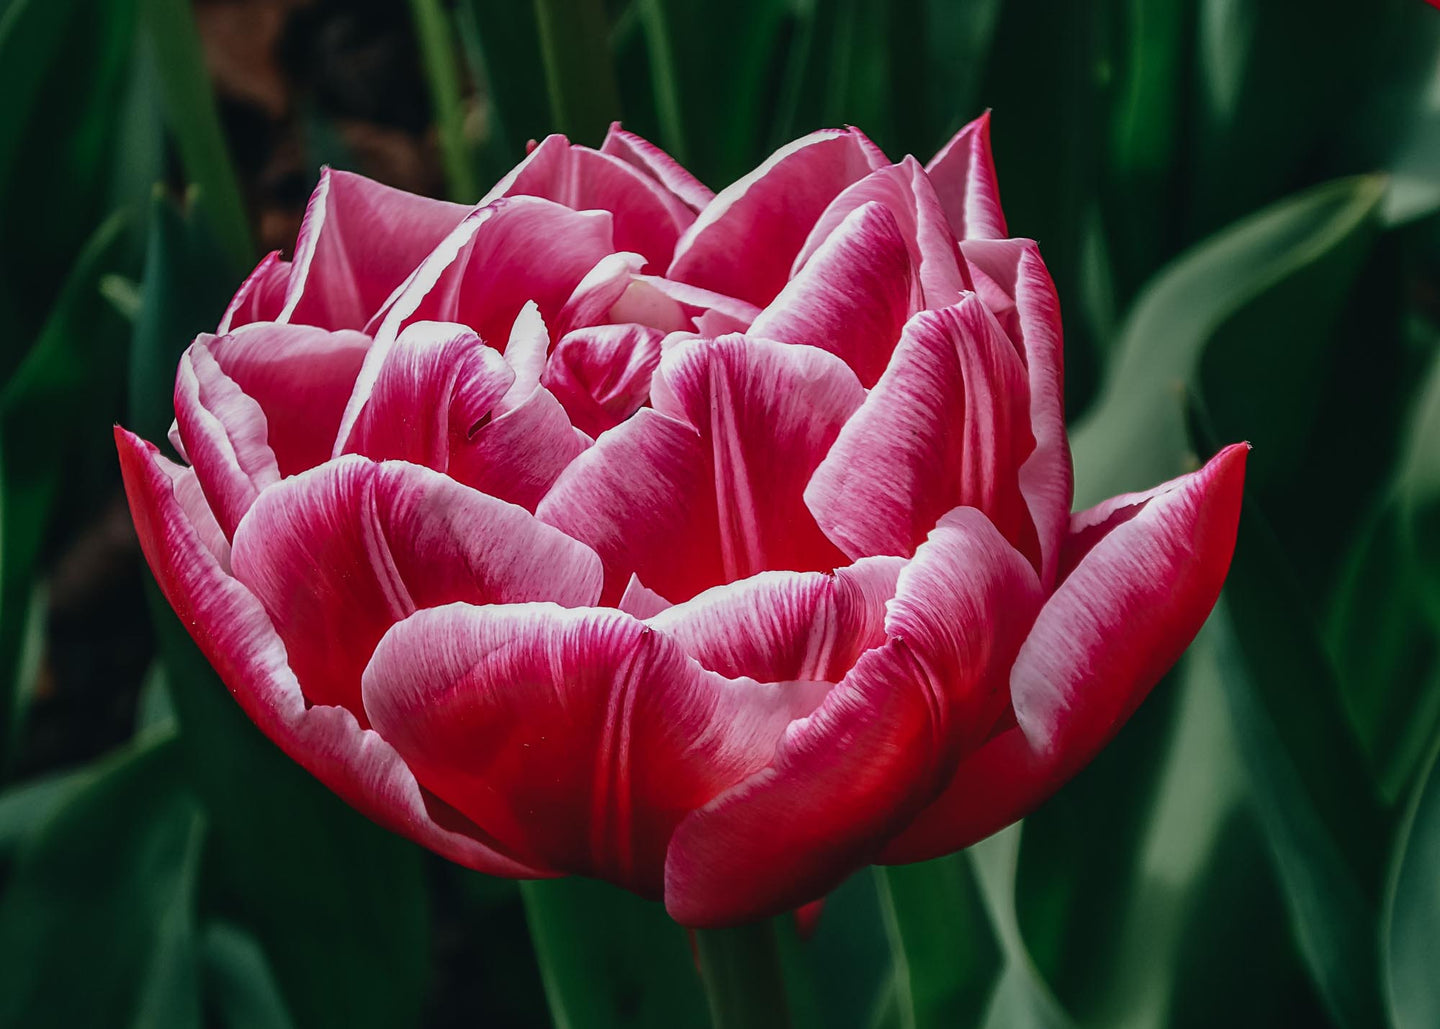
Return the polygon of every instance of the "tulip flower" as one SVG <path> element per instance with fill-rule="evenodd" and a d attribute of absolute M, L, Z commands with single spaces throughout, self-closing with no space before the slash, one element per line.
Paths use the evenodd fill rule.
<path fill-rule="evenodd" d="M 1064 417 L 1060 306 L 1036 243 L 1007 237 L 984 118 L 965 127 L 931 162 L 891 161 L 857 129 L 814 132 L 715 195 L 653 145 L 616 127 L 597 151 L 549 137 L 473 209 L 408 195 L 344 172 L 323 173 L 290 261 L 271 254 L 243 284 L 214 334 L 198 336 L 179 362 L 172 458 L 121 428 L 115 432 L 135 526 L 160 588 L 250 718 L 294 759 L 370 818 L 455 861 L 495 876 L 596 876 L 665 903 L 675 920 L 697 928 L 746 922 L 812 902 L 867 863 L 919 861 L 963 848 L 1030 812 L 1102 748 L 1192 640 L 1217 598 L 1234 546 L 1247 448 L 1231 445 L 1191 475 L 1075 513 Z"/>

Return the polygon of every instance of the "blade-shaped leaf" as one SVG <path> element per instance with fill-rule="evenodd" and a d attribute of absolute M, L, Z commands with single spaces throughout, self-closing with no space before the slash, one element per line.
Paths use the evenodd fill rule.
<path fill-rule="evenodd" d="M 1396 836 L 1391 877 L 1387 892 L 1381 938 L 1383 967 L 1387 1005 L 1393 1029 L 1420 1029 L 1440 1023 L 1440 977 L 1436 976 L 1437 942 L 1440 938 L 1440 842 L 1440 737 L 1416 783 L 1405 818 Z"/>

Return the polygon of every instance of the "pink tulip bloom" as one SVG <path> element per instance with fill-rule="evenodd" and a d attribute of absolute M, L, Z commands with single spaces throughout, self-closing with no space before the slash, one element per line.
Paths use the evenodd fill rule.
<path fill-rule="evenodd" d="M 1028 813 L 1097 753 L 1188 645 L 1218 597 L 1235 541 L 1247 448 L 1229 446 L 1197 472 L 1076 514 L 1062 404 L 1062 335 L 1056 292 L 1034 242 L 1006 237 L 984 117 L 963 129 L 929 164 L 890 161 L 856 129 L 814 132 L 715 196 L 653 145 L 615 128 L 598 151 L 547 138 L 474 209 L 410 196 L 344 172 L 323 173 L 290 262 L 268 256 L 239 290 L 215 335 L 200 335 L 182 358 L 175 389 L 177 463 L 122 428 L 115 432 L 139 540 L 164 593 L 250 718 L 292 757 L 369 817 L 460 863 L 497 876 L 597 876 L 664 902 L 677 921 L 700 927 L 754 919 L 814 901 L 865 863 L 922 860 L 962 848 Z"/>

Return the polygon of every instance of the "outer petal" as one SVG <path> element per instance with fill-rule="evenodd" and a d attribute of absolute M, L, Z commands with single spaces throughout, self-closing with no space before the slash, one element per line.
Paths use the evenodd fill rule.
<path fill-rule="evenodd" d="M 623 422 L 648 400 L 651 379 L 660 361 L 662 332 L 632 323 L 574 330 L 559 341 L 540 379 L 565 408 L 575 426 L 593 437 Z"/>
<path fill-rule="evenodd" d="M 893 595 L 903 558 L 868 558 L 832 573 L 765 572 L 741 581 L 718 586 L 650 617 L 646 623 L 674 640 L 704 667 L 728 677 L 748 676 L 763 682 L 804 681 L 839 681 L 863 652 L 884 642 L 885 604 Z"/>
<path fill-rule="evenodd" d="M 718 194 L 680 239 L 667 276 L 763 306 L 775 297 L 789 278 L 791 263 L 805 241 L 813 222 L 842 190 L 884 162 L 858 130 L 819 130 L 780 149 L 759 167 Z"/>
<path fill-rule="evenodd" d="M 471 483 L 491 495 L 533 511 L 568 466 L 590 446 L 590 438 L 574 428 L 559 401 L 546 389 L 538 386 L 525 398 L 491 422 L 479 427 L 468 444 L 453 457 L 449 473 L 460 481 Z"/>
<path fill-rule="evenodd" d="M 921 307 L 910 254 L 896 220 L 885 205 L 871 201 L 854 209 L 835 228 L 779 295 L 755 320 L 750 330 L 756 336 L 819 347 L 837 355 L 849 365 L 866 388 L 872 387 L 884 372 L 907 319 Z"/>
<path fill-rule="evenodd" d="M 291 272 L 291 263 L 282 259 L 279 251 L 273 251 L 264 257 L 242 284 L 232 298 L 216 331 L 223 336 L 233 328 L 254 322 L 275 320 L 283 308 Z"/>
<path fill-rule="evenodd" d="M 548 874 L 507 857 L 469 831 L 442 827 L 432 816 L 414 776 L 391 747 L 376 734 L 362 729 L 350 712 L 331 707 L 308 707 L 287 661 L 285 648 L 260 602 L 222 568 L 186 516 L 171 482 L 184 474 L 147 443 L 119 427 L 115 433 L 125 485 L 141 546 L 165 597 L 250 718 L 289 755 L 366 816 L 461 864 L 495 875 L 528 876 Z"/>
<path fill-rule="evenodd" d="M 551 200 L 575 210 L 605 210 L 614 213 L 615 247 L 643 255 L 654 271 L 663 271 L 669 262 L 681 232 L 695 219 L 693 210 L 647 172 L 614 155 L 570 144 L 563 135 L 550 135 L 489 193 L 482 203 L 504 196 L 529 195 Z"/>
<path fill-rule="evenodd" d="M 962 252 L 971 266 L 977 291 L 1021 350 L 1026 363 L 1035 449 L 1020 470 L 1020 485 L 1037 528 L 1044 560 L 1042 578 L 1047 585 L 1053 582 L 1073 500 L 1073 474 L 1064 416 L 1063 337 L 1059 303 L 1055 288 L 1034 241 L 1026 240 L 972 240 L 962 244 Z"/>
<path fill-rule="evenodd" d="M 649 175 L 682 201 L 693 212 L 700 212 L 714 197 L 714 192 L 701 183 L 663 150 L 639 136 L 625 130 L 617 123 L 612 123 L 600 150 L 625 162 Z"/>
<path fill-rule="evenodd" d="M 1019 724 L 996 735 L 960 765 L 945 792 L 887 847 L 881 860 L 894 863 L 923 860 L 963 848 L 1030 812 L 1100 751 L 1191 641 L 1215 602 L 1231 558 L 1238 522 L 1247 447 L 1227 447 L 1201 470 L 1146 493 L 1119 498 L 1074 516 L 1068 564 L 1074 568 L 1043 608 L 1011 671 L 1011 694 Z"/>
<path fill-rule="evenodd" d="M 421 782 L 508 847 L 547 866 L 609 879 L 650 896 L 658 895 L 666 845 L 678 820 L 766 762 L 787 722 L 814 706 L 814 687 L 731 681 L 703 670 L 661 635 L 621 611 L 563 609 L 547 603 L 497 607 L 453 606 L 420 612 L 388 632 L 365 673 L 364 701 L 373 724 L 415 770 Z"/>
<path fill-rule="evenodd" d="M 213 355 L 223 370 L 262 408 L 268 428 L 267 441 L 274 453 L 281 475 L 293 475 L 329 459 L 342 415 L 371 341 L 360 332 L 345 330 L 335 332 L 304 325 L 261 323 L 242 327 L 209 343 Z"/>
<path fill-rule="evenodd" d="M 377 463 L 349 456 L 285 481 L 265 493 L 235 533 L 231 561 L 235 576 L 258 597 L 272 617 L 290 655 L 290 663 L 311 703 L 343 705 L 359 717 L 360 675 L 379 639 L 390 626 L 418 609 L 463 600 L 479 603 L 508 603 L 546 599 L 569 605 L 593 603 L 600 590 L 600 568 L 595 556 L 583 546 L 544 525 L 519 508 L 477 492 L 425 468 L 401 462 Z"/>
<path fill-rule="evenodd" d="M 925 169 L 941 199 L 955 235 L 961 239 L 1002 239 L 1009 235 L 1001 206 L 990 141 L 989 111 L 965 126 L 938 152 Z"/>
<path fill-rule="evenodd" d="M 1035 531 L 1019 489 L 1018 470 L 1033 446 L 1026 399 L 1025 370 L 1017 354 L 981 301 L 971 294 L 957 307 L 917 315 L 908 325 L 889 367 L 858 412 L 846 425 L 805 491 L 805 500 L 826 534 L 852 557 L 877 554 L 910 554 L 944 512 L 963 504 L 981 509 L 1020 550 L 1039 563 Z"/>
<path fill-rule="evenodd" d="M 278 319 L 336 329 L 363 329 L 394 291 L 470 210 L 466 206 L 430 199 L 394 189 L 355 174 L 326 168 L 310 201 L 297 243 L 284 307 Z"/>
<path fill-rule="evenodd" d="M 898 164 L 880 168 L 841 192 L 816 221 L 794 262 L 792 274 L 797 274 L 834 230 L 857 208 L 871 202 L 882 203 L 896 219 L 916 270 L 924 308 L 943 308 L 958 302 L 962 291 L 971 289 L 969 277 L 940 201 L 923 170 L 913 158 L 907 157 Z"/>
<path fill-rule="evenodd" d="M 229 537 L 261 491 L 278 481 L 280 476 L 274 453 L 267 444 L 267 419 L 259 404 L 226 375 L 212 354 L 205 337 L 199 337 L 181 357 L 174 393 L 177 430 L 201 487 L 225 535 Z"/>
<path fill-rule="evenodd" d="M 745 921 L 817 899 L 877 853 L 886 839 L 932 797 L 998 692 L 1003 701 L 1003 675 L 1040 600 L 1034 572 L 977 512 L 961 510 L 945 520 L 901 574 L 884 623 L 888 642 L 865 652 L 812 716 L 789 727 L 772 764 L 687 818 L 676 831 L 666 868 L 666 903 L 673 916 L 687 924 L 703 925 Z"/>

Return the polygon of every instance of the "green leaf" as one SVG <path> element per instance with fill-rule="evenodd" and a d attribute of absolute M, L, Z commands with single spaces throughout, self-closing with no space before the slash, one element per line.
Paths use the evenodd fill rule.
<path fill-rule="evenodd" d="M 466 60 L 475 81 L 484 84 L 489 110 L 486 159 L 489 178 L 497 179 L 524 155 L 526 141 L 542 138 L 555 129 L 548 102 L 544 67 L 533 5 L 512 0 L 459 0 L 456 16 Z"/>
<path fill-rule="evenodd" d="M 0 905 L 0 1013 L 0 1025 L 42 1029 L 110 1029 L 117 1026 L 199 1029 L 201 1022 L 193 940 L 193 899 L 203 831 L 203 817 L 183 786 L 176 741 L 172 738 L 109 758 L 22 849 Z"/>
<path fill-rule="evenodd" d="M 584 144 L 598 146 L 603 139 L 611 122 L 621 117 L 619 92 L 608 44 L 609 28 L 602 0 L 534 0 L 541 53 L 544 64 L 552 118 L 557 129 Z"/>
<path fill-rule="evenodd" d="M 895 992 L 900 1024 L 905 1029 L 964 1029 L 981 1024 L 1000 970 L 1000 951 L 967 854 L 962 853 L 919 864 L 878 868 L 875 872 L 895 964 Z"/>
<path fill-rule="evenodd" d="M 0 861 L 6 860 L 40 828 L 79 789 L 93 778 L 92 771 L 86 767 L 72 770 L 48 773 L 16 784 L 0 793 Z"/>
<path fill-rule="evenodd" d="M 290 1029 L 294 1026 L 269 963 L 257 940 L 238 926 L 222 921 L 215 921 L 206 926 L 201 940 L 201 953 L 206 993 L 226 1029 Z"/>
<path fill-rule="evenodd" d="M 1440 1023 L 1440 978 L 1436 974 L 1436 948 L 1440 935 L 1440 829 L 1440 736 L 1436 740 L 1423 772 L 1417 780 L 1406 813 L 1394 843 L 1392 870 L 1387 890 L 1381 934 L 1382 959 L 1387 1007 L 1393 1029 L 1426 1029 Z"/>
<path fill-rule="evenodd" d="M 672 921 L 658 903 L 642 900 L 608 884 L 577 878 L 521 883 L 531 935 L 556 1029 L 601 1029 L 616 1026 L 706 1025 L 706 1000 L 684 929 Z"/>
<path fill-rule="evenodd" d="M 481 186 L 472 158 L 472 147 L 466 135 L 462 88 L 452 22 L 439 0 L 411 0 L 411 10 L 431 97 L 435 124 L 450 195 L 454 201 L 473 203 L 480 198 Z"/>
<path fill-rule="evenodd" d="M 1294 356 L 1285 340 L 1325 340 L 1373 238 L 1375 213 L 1384 191 L 1384 179 L 1371 176 L 1333 182 L 1281 202 L 1230 227 L 1186 253 L 1156 277 L 1140 294 L 1123 330 L 1112 371 L 1091 413 L 1071 432 L 1078 506 L 1087 506 L 1121 492 L 1148 488 L 1186 470 L 1194 459 L 1186 433 L 1184 391 L 1193 380 L 1207 346 L 1221 346 L 1232 352 L 1248 347 L 1247 356 L 1260 370 L 1230 384 L 1253 403 L 1260 384 L 1273 384 L 1275 371 Z M 1266 451 L 1266 439 L 1256 435 L 1251 480 L 1272 474 L 1285 451 L 1295 445 L 1294 430 L 1278 417 L 1255 423 L 1279 444 Z M 1265 406 L 1284 399 L 1271 393 L 1262 398 Z M 1301 395 L 1305 384 L 1297 381 L 1288 391 Z M 1304 395 L 1287 402 L 1305 404 Z"/>

